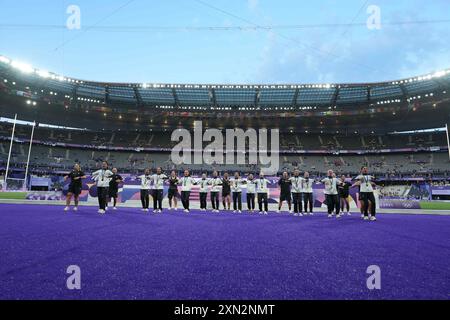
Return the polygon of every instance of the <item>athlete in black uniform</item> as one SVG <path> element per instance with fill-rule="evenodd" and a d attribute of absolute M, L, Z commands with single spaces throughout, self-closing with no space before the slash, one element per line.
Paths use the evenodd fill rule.
<path fill-rule="evenodd" d="M 117 201 L 118 195 L 119 183 L 123 181 L 123 178 L 118 174 L 117 173 L 117 168 L 113 168 L 112 171 L 113 175 L 110 177 L 111 179 L 109 183 L 108 196 L 109 196 L 108 203 L 112 198 L 113 200 L 113 210 L 116 210 Z"/>
<path fill-rule="evenodd" d="M 341 214 L 343 214 L 344 210 L 345 208 L 347 212 L 347 215 L 351 215 L 350 211 L 349 196 L 349 190 L 352 184 L 346 181 L 346 179 L 345 175 L 342 175 L 340 179 L 342 184 L 338 185 L 338 190 L 340 201 Z"/>
<path fill-rule="evenodd" d="M 225 210 L 230 210 L 231 206 L 231 182 L 230 180 L 227 172 L 225 172 L 223 177 L 222 180 L 222 199 L 223 205 Z"/>
<path fill-rule="evenodd" d="M 279 179 L 278 184 L 280 187 L 280 195 L 279 204 L 277 212 L 280 212 L 282 207 L 283 201 L 286 201 L 288 204 L 289 213 L 291 210 L 291 182 L 289 179 L 288 174 L 287 172 L 283 172 L 282 177 Z"/>
<path fill-rule="evenodd" d="M 178 190 L 178 186 L 179 180 L 177 176 L 176 177 L 176 173 L 173 169 L 173 172 L 172 170 L 170 176 L 168 179 L 169 184 L 168 195 L 169 203 L 169 207 L 170 211 L 172 208 L 177 211 L 177 200 L 180 196 Z"/>
<path fill-rule="evenodd" d="M 72 196 L 74 197 L 74 211 L 77 211 L 78 209 L 79 196 L 82 190 L 82 179 L 85 179 L 86 177 L 83 171 L 82 172 L 80 166 L 78 163 L 74 165 L 74 169 L 66 176 L 65 175 L 64 180 L 70 179 L 69 187 L 68 192 L 66 198 L 66 206 L 63 211 L 68 211 L 69 209 Z"/>

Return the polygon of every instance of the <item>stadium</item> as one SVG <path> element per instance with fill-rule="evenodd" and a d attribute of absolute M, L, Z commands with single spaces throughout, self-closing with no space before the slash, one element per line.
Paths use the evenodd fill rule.
<path fill-rule="evenodd" d="M 0 61 L 0 195 L 2 254 L 0 299 L 169 299 L 194 300 L 413 299 L 449 299 L 448 232 L 450 225 L 450 69 L 380 82 L 324 83 L 247 84 L 102 82 L 63 75 L 2 55 Z M 298 213 L 295 202 L 279 201 L 283 194 L 280 183 L 286 171 L 291 182 L 297 169 L 303 177 L 306 171 L 312 181 L 310 209 L 300 200 Z M 347 205 L 329 209 L 326 179 L 339 179 L 348 184 Z M 262 179 L 265 171 L 267 208 L 260 203 L 258 190 L 254 210 L 249 210 L 249 174 Z M 357 186 L 355 177 L 370 175 L 373 180 L 373 199 L 369 222 L 364 216 L 361 186 Z M 119 173 L 116 196 L 105 195 L 106 204 L 101 202 L 103 195 L 98 176 L 113 168 Z M 82 269 L 82 287 L 68 288 L 69 265 Z M 79 200 L 71 203 L 74 164 L 81 166 Z M 373 266 L 382 271 L 382 289 L 365 285 Z M 206 151 L 213 139 L 207 137 L 210 128 L 222 137 L 212 152 L 216 160 L 206 161 Z M 231 181 L 243 181 L 238 191 L 232 185 L 227 208 L 223 179 L 228 173 Z M 174 151 L 181 143 L 179 136 L 184 132 L 192 133 L 178 162 L 174 160 Z M 172 173 L 182 182 L 175 183 L 176 196 L 183 198 L 174 206 L 169 197 L 171 186 L 167 180 Z M 270 150 L 247 145 L 252 132 L 270 145 Z M 278 165 L 270 171 L 268 162 L 249 160 L 263 152 Z M 212 196 L 216 173 L 220 182 L 217 206 Z M 155 179 L 143 198 L 143 179 Z M 187 209 L 183 197 L 187 180 L 189 185 Z M 246 133 L 239 147 L 237 133 Z M 155 180 L 160 176 L 165 176 L 160 186 Z M 208 182 L 206 187 L 201 183 L 203 174 Z M 239 205 L 233 194 L 239 192 Z"/>

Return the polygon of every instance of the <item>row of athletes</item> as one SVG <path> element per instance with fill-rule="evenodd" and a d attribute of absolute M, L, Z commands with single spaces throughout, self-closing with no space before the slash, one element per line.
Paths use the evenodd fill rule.
<path fill-rule="evenodd" d="M 162 213 L 163 192 L 165 183 L 169 184 L 168 193 L 169 209 L 177 210 L 177 198 L 181 198 L 184 212 L 188 213 L 190 209 L 190 194 L 193 185 L 199 185 L 200 205 L 200 210 L 207 211 L 207 194 L 210 193 L 212 212 L 219 213 L 219 195 L 221 191 L 223 208 L 231 211 L 231 198 L 233 202 L 233 211 L 240 213 L 242 209 L 242 186 L 246 184 L 247 204 L 247 210 L 251 213 L 255 211 L 255 198 L 258 199 L 259 214 L 268 214 L 268 184 L 271 182 L 264 177 L 264 173 L 260 173 L 257 179 L 251 173 L 245 178 L 241 178 L 240 173 L 236 171 L 232 180 L 226 172 L 221 178 L 216 170 L 210 179 L 204 173 L 200 179 L 191 178 L 189 170 L 185 170 L 183 177 L 179 178 L 174 170 L 167 177 L 159 166 L 152 175 L 150 169 L 146 169 L 143 175 L 137 176 L 141 183 L 140 190 L 140 196 L 143 212 L 149 212 L 149 197 L 152 195 L 154 213 Z M 321 180 L 315 180 L 309 177 L 308 171 L 302 177 L 299 170 L 295 169 L 291 177 L 284 171 L 278 182 L 280 189 L 280 198 L 277 212 L 281 211 L 283 203 L 287 201 L 289 212 L 297 216 L 305 214 L 313 215 L 313 183 L 322 183 L 326 186 L 324 192 L 329 218 L 334 215 L 338 218 L 342 217 L 341 208 L 346 210 L 350 216 L 349 189 L 358 186 L 361 211 L 361 217 L 367 220 L 376 220 L 375 216 L 374 177 L 368 174 L 368 167 L 362 167 L 360 175 L 354 178 L 354 184 L 349 183 L 344 175 L 339 180 L 332 170 L 328 170 L 327 176 Z M 99 206 L 99 213 L 103 214 L 107 210 L 109 200 L 113 199 L 113 209 L 116 210 L 119 183 L 123 181 L 116 168 L 108 170 L 108 163 L 104 161 L 100 170 L 95 171 L 92 175 L 93 180 L 96 181 Z M 82 186 L 81 179 L 87 178 L 79 165 L 75 164 L 74 169 L 64 178 L 70 181 L 65 210 L 69 210 L 70 203 L 73 195 L 75 204 L 74 210 L 77 210 L 79 196 Z M 181 196 L 177 190 L 181 184 Z"/>

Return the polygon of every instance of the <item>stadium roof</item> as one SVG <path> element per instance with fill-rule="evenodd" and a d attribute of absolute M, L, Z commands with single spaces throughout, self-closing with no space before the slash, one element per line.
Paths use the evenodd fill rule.
<path fill-rule="evenodd" d="M 265 107 L 279 107 L 285 110 L 300 108 L 310 109 L 314 107 L 358 104 L 391 104 L 420 99 L 420 95 L 432 95 L 437 90 L 447 90 L 450 86 L 450 69 L 412 78 L 393 81 L 375 83 L 331 84 L 284 84 L 262 85 L 238 84 L 234 85 L 216 84 L 182 84 L 118 83 L 96 82 L 70 78 L 35 68 L 29 65 L 0 56 L 0 75 L 5 82 L 10 77 L 19 79 L 34 89 L 46 89 L 52 92 L 58 92 L 70 99 L 89 102 L 102 103 L 157 106 L 170 109 L 175 107 L 183 109 L 191 106 L 206 107 L 218 110 L 230 110 L 237 107 L 243 110 L 259 110 Z"/>

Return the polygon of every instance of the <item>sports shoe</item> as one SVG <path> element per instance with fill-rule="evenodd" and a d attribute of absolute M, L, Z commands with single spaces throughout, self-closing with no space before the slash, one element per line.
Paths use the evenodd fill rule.
<path fill-rule="evenodd" d="M 115 206 L 111 209 L 116 210 L 117 210 L 117 206 L 116 208 Z"/>
<path fill-rule="evenodd" d="M 294 213 L 294 216 L 298 216 L 298 213 Z"/>
<path fill-rule="evenodd" d="M 330 218 L 333 216 L 330 214 L 328 214 L 327 217 Z"/>
<path fill-rule="evenodd" d="M 351 213 L 349 212 L 346 213 L 348 214 L 346 215 L 351 216 Z"/>
<path fill-rule="evenodd" d="M 278 209 L 277 208 L 276 213 L 280 213 L 280 209 Z"/>
<path fill-rule="evenodd" d="M 78 207 L 76 205 L 73 209 L 74 211 L 78 211 Z"/>
<path fill-rule="evenodd" d="M 371 216 L 370 219 L 370 221 L 376 221 L 377 220 L 375 216 Z"/>
<path fill-rule="evenodd" d="M 100 214 L 105 214 L 105 210 L 101 209 L 99 209 L 98 212 Z"/>
<path fill-rule="evenodd" d="M 368 216 L 364 216 L 363 220 L 364 219 L 365 220 L 369 220 L 369 217 Z"/>
<path fill-rule="evenodd" d="M 361 214 L 361 218 L 364 218 L 364 214 Z"/>
<path fill-rule="evenodd" d="M 263 215 L 268 215 L 267 211 L 262 212 L 265 214 Z"/>
<path fill-rule="evenodd" d="M 68 211 L 69 209 L 69 207 L 67 205 L 64 209 L 64 211 Z"/>
<path fill-rule="evenodd" d="M 341 214 L 337 214 L 336 217 L 337 218 L 341 218 Z"/>
<path fill-rule="evenodd" d="M 302 217 L 303 215 L 303 213 L 299 213 L 298 216 Z"/>
<path fill-rule="evenodd" d="M 190 211 L 188 209 L 184 209 L 184 212 L 187 213 Z"/>
<path fill-rule="evenodd" d="M 108 207 L 106 206 L 104 211 L 108 211 Z"/>
<path fill-rule="evenodd" d="M 236 211 L 239 213 L 241 213 L 241 210 Z"/>
<path fill-rule="evenodd" d="M 289 214 L 292 214 L 293 212 L 293 210 L 289 210 Z"/>
<path fill-rule="evenodd" d="M 176 207 L 173 209 L 176 211 L 179 209 Z"/>

